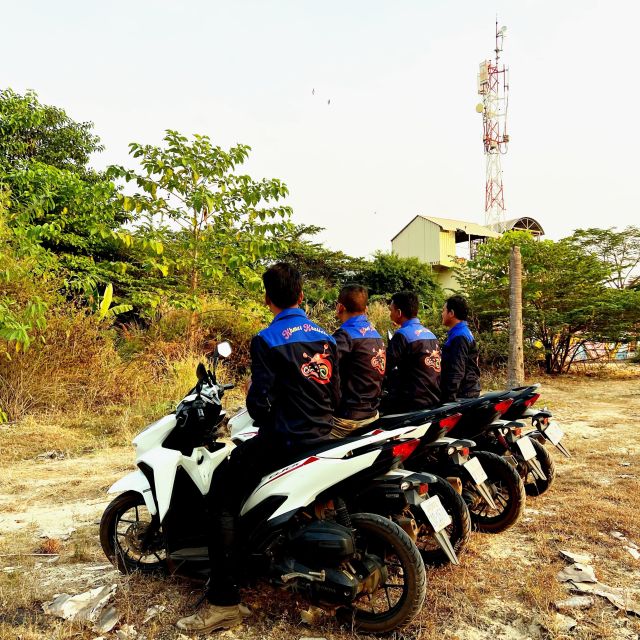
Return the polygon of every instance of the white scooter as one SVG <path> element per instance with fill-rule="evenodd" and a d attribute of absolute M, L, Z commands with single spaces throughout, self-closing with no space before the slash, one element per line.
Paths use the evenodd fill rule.
<path fill-rule="evenodd" d="M 318 447 L 263 478 L 241 507 L 238 530 L 240 553 L 245 562 L 244 571 L 249 578 L 266 578 L 277 586 L 296 591 L 314 604 L 334 612 L 340 618 L 366 632 L 386 632 L 408 623 L 419 612 L 426 594 L 426 575 L 421 556 L 406 531 L 392 521 L 377 514 L 351 512 L 345 507 L 355 487 L 369 487 L 372 481 L 396 467 L 419 444 L 413 426 L 375 433 L 351 442 L 338 442 Z M 198 385 L 181 401 L 175 414 L 171 414 L 150 425 L 134 439 L 138 470 L 117 481 L 108 491 L 119 494 L 105 510 L 99 527 L 103 551 L 123 571 L 156 571 L 205 576 L 208 568 L 206 500 L 217 470 L 235 445 L 215 439 L 224 417 L 221 402 L 222 394 L 232 385 L 219 385 L 215 378 L 215 360 L 231 354 L 229 343 L 220 343 L 215 350 L 213 373 L 200 364 L 197 371 Z M 447 515 L 437 500 L 424 500 L 424 475 L 399 470 L 389 473 L 388 481 L 410 506 L 446 526 Z"/>

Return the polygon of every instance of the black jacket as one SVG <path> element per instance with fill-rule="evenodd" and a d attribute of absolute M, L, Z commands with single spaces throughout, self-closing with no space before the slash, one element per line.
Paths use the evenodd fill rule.
<path fill-rule="evenodd" d="M 381 337 L 369 321 L 365 314 L 349 318 L 333 335 L 336 341 L 338 352 L 341 389 L 341 396 L 336 416 L 352 420 L 362 420 L 372 417 L 376 412 L 379 405 L 385 368 L 386 357 L 384 343 Z"/>
<path fill-rule="evenodd" d="M 440 365 L 441 357 L 439 344 L 435 335 L 420 324 L 416 317 L 405 322 L 395 333 L 389 342 L 387 349 L 387 373 L 386 386 L 388 394 L 383 403 L 383 409 L 385 413 L 405 412 L 437 406 L 440 400 Z"/>
<path fill-rule="evenodd" d="M 476 343 L 467 323 L 463 321 L 451 328 L 442 349 L 441 399 L 443 403 L 454 401 L 460 398 L 474 398 L 480 396 L 480 372 L 478 364 L 478 352 Z"/>
<path fill-rule="evenodd" d="M 292 308 L 283 311 L 275 317 L 270 326 L 258 333 L 252 340 L 250 349 L 252 382 L 247 397 L 247 409 L 263 434 L 275 436 L 285 445 L 310 444 L 326 440 L 331 429 L 332 415 L 337 406 L 339 398 L 339 374 L 337 368 L 337 353 L 335 339 L 308 318 L 302 309 Z"/>

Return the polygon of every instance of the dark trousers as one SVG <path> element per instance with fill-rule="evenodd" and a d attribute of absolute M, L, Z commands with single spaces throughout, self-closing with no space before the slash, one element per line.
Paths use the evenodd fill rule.
<path fill-rule="evenodd" d="M 238 605 L 240 598 L 237 583 L 237 559 L 235 555 L 237 538 L 236 529 L 237 520 L 243 502 L 258 485 L 262 477 L 294 460 L 298 452 L 302 456 L 304 450 L 310 446 L 292 446 L 272 436 L 258 436 L 239 444 L 232 452 L 229 459 L 214 473 L 211 490 L 209 494 L 209 523 L 211 535 L 209 541 L 210 578 L 207 599 L 212 604 L 222 606 Z"/>

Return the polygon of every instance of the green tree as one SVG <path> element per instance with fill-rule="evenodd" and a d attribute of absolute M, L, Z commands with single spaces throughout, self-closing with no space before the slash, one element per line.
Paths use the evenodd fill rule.
<path fill-rule="evenodd" d="M 430 266 L 420 261 L 416 258 L 402 258 L 392 253 L 376 252 L 372 261 L 365 262 L 360 272 L 356 274 L 356 278 L 369 289 L 370 295 L 388 297 L 397 291 L 415 291 L 421 299 L 421 304 L 429 306 L 434 299 L 440 301 L 442 294 L 441 290 L 435 280 Z"/>
<path fill-rule="evenodd" d="M 46 261 L 46 268 L 62 275 L 61 283 L 71 294 L 82 290 L 91 299 L 97 299 L 98 285 L 121 277 L 128 247 L 133 243 L 130 235 L 122 227 L 130 218 L 119 205 L 116 186 L 88 165 L 90 155 L 102 150 L 99 139 L 92 132 L 92 122 L 74 122 L 62 109 L 41 104 L 33 91 L 22 96 L 8 89 L 0 92 L 0 187 L 6 198 L 4 217 L 8 230 L 14 237 L 8 245 L 35 252 L 41 246 L 48 254 L 39 253 L 39 264 Z"/>
<path fill-rule="evenodd" d="M 335 251 L 328 249 L 320 242 L 316 242 L 311 239 L 324 230 L 317 226 L 300 224 L 293 227 L 287 235 L 286 240 L 276 258 L 296 265 L 304 278 L 305 298 L 311 305 L 320 302 L 334 303 L 337 298 L 338 292 L 343 284 L 354 279 L 362 270 L 365 264 L 364 259 L 352 257 L 340 251 Z"/>
<path fill-rule="evenodd" d="M 99 178 L 98 174 L 88 167 L 91 154 L 104 150 L 98 137 L 92 131 L 93 123 L 89 122 L 78 123 L 74 121 L 61 108 L 41 104 L 34 92 L 30 91 L 21 96 L 10 89 L 0 90 L 0 164 L 6 167 L 26 167 L 32 162 L 37 162 L 88 177 Z"/>
<path fill-rule="evenodd" d="M 567 239 L 555 242 L 549 240 L 537 241 L 528 232 L 509 232 L 480 246 L 476 256 L 460 271 L 460 279 L 481 328 L 485 330 L 506 331 L 509 312 L 509 254 L 512 246 L 521 246 L 523 267 L 523 300 L 525 337 L 531 342 L 539 340 L 543 346 L 547 373 L 560 373 L 567 370 L 575 354 L 576 346 L 587 340 L 628 340 L 637 330 L 640 311 L 634 292 L 613 290 L 605 285 L 611 274 L 610 266 Z"/>
<path fill-rule="evenodd" d="M 621 289 L 629 285 L 638 275 L 637 270 L 640 265 L 640 227 L 629 226 L 621 231 L 617 231 L 613 228 L 603 229 L 593 228 L 576 230 L 567 240 L 588 253 L 597 257 L 611 267 L 611 273 L 607 281 L 608 285 Z"/>
<path fill-rule="evenodd" d="M 137 232 L 145 237 L 147 244 L 162 249 L 162 255 L 152 261 L 153 266 L 163 275 L 164 290 L 170 294 L 170 303 L 192 310 L 189 336 L 193 341 L 202 294 L 219 292 L 226 282 L 233 281 L 245 289 L 257 288 L 261 280 L 255 270 L 255 263 L 276 254 L 290 228 L 290 207 L 276 203 L 288 195 L 286 184 L 276 179 L 258 181 L 245 174 L 234 172 L 247 158 L 251 147 L 239 144 L 227 150 L 213 144 L 208 136 L 196 135 L 191 139 L 169 129 L 164 136 L 164 146 L 130 144 L 130 154 L 140 162 L 140 172 L 115 165 L 109 169 L 109 176 L 136 185 L 137 192 L 119 196 L 123 210 L 130 213 L 135 212 L 139 221 Z"/>

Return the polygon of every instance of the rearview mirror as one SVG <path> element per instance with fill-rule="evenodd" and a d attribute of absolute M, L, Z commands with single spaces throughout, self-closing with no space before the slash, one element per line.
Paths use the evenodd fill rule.
<path fill-rule="evenodd" d="M 216 353 L 219 357 L 224 358 L 228 358 L 232 352 L 232 348 L 229 342 L 226 341 L 216 344 Z"/>
<path fill-rule="evenodd" d="M 203 381 L 207 376 L 207 372 L 205 366 L 201 363 L 199 363 L 196 370 L 196 374 L 197 378 L 199 381 Z"/>

